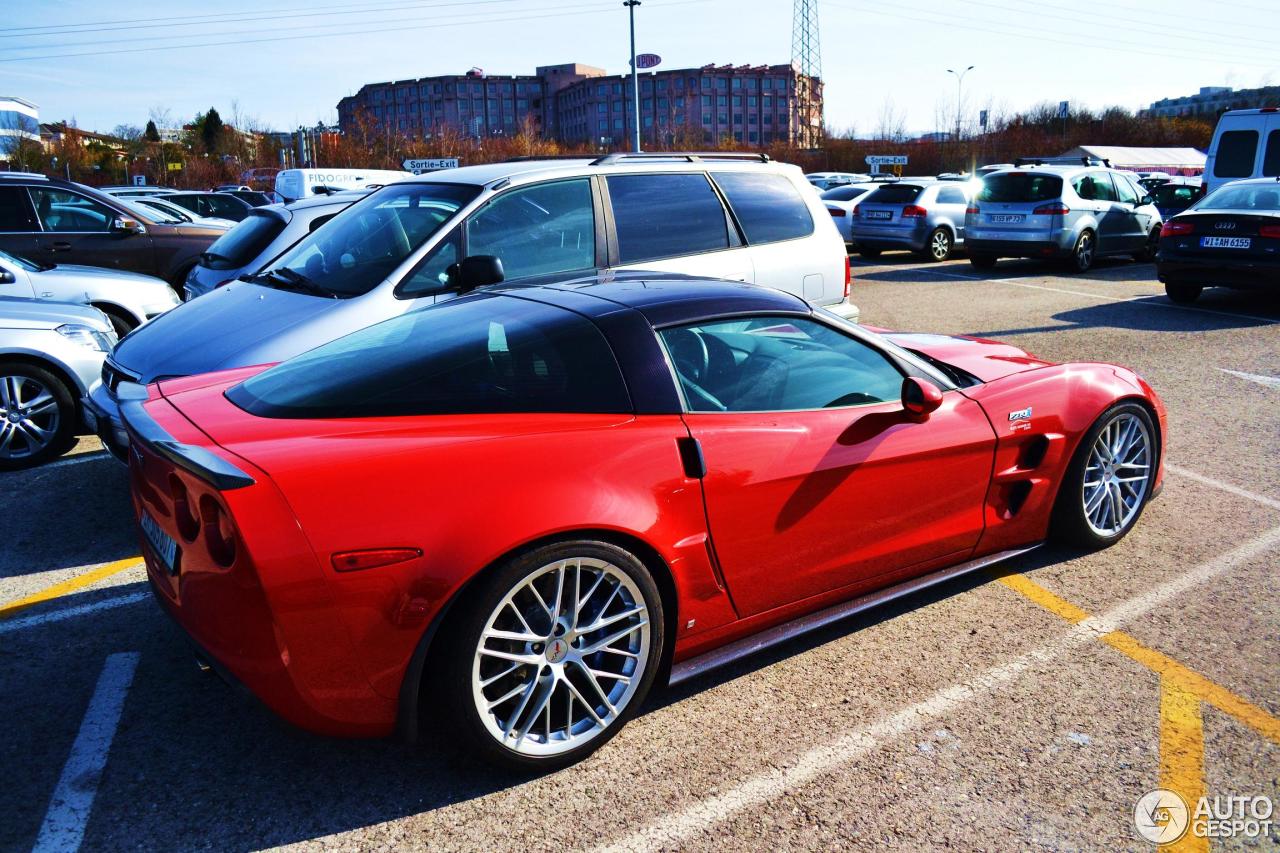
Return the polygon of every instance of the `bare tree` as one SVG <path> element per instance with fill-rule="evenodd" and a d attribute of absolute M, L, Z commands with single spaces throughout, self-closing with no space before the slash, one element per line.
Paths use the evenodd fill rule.
<path fill-rule="evenodd" d="M 878 119 L 876 131 L 874 135 L 878 139 L 899 142 L 904 141 L 906 137 L 906 122 L 905 115 L 899 111 L 891 97 L 886 97 L 883 102 Z"/>

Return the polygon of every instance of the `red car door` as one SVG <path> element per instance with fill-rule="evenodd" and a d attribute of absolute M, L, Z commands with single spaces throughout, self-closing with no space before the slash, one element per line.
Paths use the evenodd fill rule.
<path fill-rule="evenodd" d="M 700 447 L 706 468 L 704 495 L 713 542 L 739 616 L 747 616 L 845 586 L 878 587 L 877 578 L 961 560 L 976 545 L 983 528 L 983 504 L 992 470 L 995 434 L 981 408 L 956 390 L 944 393 L 942 405 L 922 421 L 911 420 L 901 405 L 902 373 L 892 361 L 868 344 L 811 319 L 783 317 L 706 323 L 661 332 L 686 399 L 686 424 Z"/>

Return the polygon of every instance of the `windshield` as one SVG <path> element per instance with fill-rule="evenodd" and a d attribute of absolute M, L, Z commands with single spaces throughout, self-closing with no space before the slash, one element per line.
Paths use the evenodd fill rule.
<path fill-rule="evenodd" d="M 1059 198 L 1062 192 L 1063 184 L 1061 177 L 1049 174 L 1021 172 L 994 173 L 983 179 L 983 187 L 975 200 L 982 202 L 1005 203 L 1021 203 L 1046 201 Z"/>
<path fill-rule="evenodd" d="M 45 268 L 25 258 L 19 257 L 4 251 L 0 250 L 0 259 L 18 266 L 29 272 L 36 272 L 41 271 Z"/>
<path fill-rule="evenodd" d="M 245 267 L 257 258 L 284 230 L 286 223 L 283 218 L 269 213 L 253 212 L 216 240 L 200 257 L 201 265 L 213 270 L 227 270 Z"/>
<path fill-rule="evenodd" d="M 1280 210 L 1280 186 L 1272 182 L 1261 184 L 1229 184 L 1211 193 L 1194 206 L 1198 209 L 1247 210 L 1255 210 L 1272 212 Z"/>
<path fill-rule="evenodd" d="M 824 200 L 843 201 L 848 201 L 858 197 L 867 192 L 867 189 L 862 187 L 842 187 L 826 191 L 821 196 Z"/>
<path fill-rule="evenodd" d="M 179 224 L 185 221 L 167 211 L 147 205 L 140 199 L 130 198 L 116 200 L 131 211 L 154 221 L 166 224 Z"/>
<path fill-rule="evenodd" d="M 430 184 L 410 183 L 389 186 L 356 203 L 307 236 L 269 268 L 265 273 L 282 272 L 286 278 L 306 281 L 309 288 L 342 297 L 359 296 L 371 290 L 452 219 L 455 213 L 479 194 L 480 186 L 461 184 Z"/>

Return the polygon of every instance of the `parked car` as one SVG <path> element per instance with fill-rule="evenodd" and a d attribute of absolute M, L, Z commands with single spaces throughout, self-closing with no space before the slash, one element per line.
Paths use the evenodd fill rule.
<path fill-rule="evenodd" d="M 825 191 L 836 187 L 869 180 L 870 175 L 859 173 L 833 172 L 808 173 L 804 176 L 808 182 L 821 190 Z"/>
<path fill-rule="evenodd" d="M 316 168 L 280 170 L 275 176 L 274 191 L 286 201 L 295 201 L 321 193 L 361 189 L 373 185 L 381 186 L 401 181 L 412 177 L 412 173 L 404 171 L 365 169 Z"/>
<path fill-rule="evenodd" d="M 1144 189 L 1150 192 L 1156 187 L 1173 179 L 1168 173 L 1157 171 L 1146 171 L 1144 172 L 1139 172 L 1137 183 Z"/>
<path fill-rule="evenodd" d="M 1184 212 L 1165 223 L 1156 259 L 1158 276 L 1171 300 L 1182 304 L 1194 302 L 1206 287 L 1224 287 L 1236 289 L 1275 290 L 1280 284 L 1280 183 L 1274 178 L 1237 180 L 1219 187 Z"/>
<path fill-rule="evenodd" d="M 168 224 L 192 223 L 199 226 L 226 230 L 236 224 L 235 221 L 213 217 L 203 217 L 177 205 L 168 202 L 161 196 L 146 196 L 127 198 L 117 196 L 121 203 L 135 212 L 156 217 L 162 222 Z"/>
<path fill-rule="evenodd" d="M 860 199 L 852 210 L 851 229 L 852 242 L 863 257 L 876 258 L 885 250 L 903 249 L 913 251 L 937 263 L 949 259 L 955 250 L 965 246 L 965 213 L 970 197 L 970 189 L 967 183 L 924 179 L 891 183 L 880 186 Z"/>
<path fill-rule="evenodd" d="M 965 216 L 970 263 L 979 268 L 991 268 L 1001 256 L 1063 260 L 1071 271 L 1086 272 L 1100 256 L 1128 255 L 1141 260 L 1153 260 L 1163 219 L 1151 198 L 1124 173 L 1100 165 L 1024 165 L 988 174 Z"/>
<path fill-rule="evenodd" d="M 822 200 L 832 217 L 848 248 L 852 246 L 852 212 L 861 197 L 882 185 L 878 183 L 861 182 L 838 186 L 821 193 Z"/>
<path fill-rule="evenodd" d="M 105 355 L 118 340 L 108 317 L 93 307 L 77 304 L 0 296 L 0 470 L 9 471 L 38 465 L 64 452 L 82 431 L 81 400 L 98 375 Z"/>
<path fill-rule="evenodd" d="M 175 189 L 155 186 L 119 185 L 99 187 L 99 191 L 112 196 L 122 198 L 130 198 L 159 196 L 177 192 Z"/>
<path fill-rule="evenodd" d="M 229 191 L 229 194 L 234 196 L 249 204 L 252 207 L 259 207 L 275 203 L 277 203 L 273 193 L 269 193 L 248 189 Z"/>
<path fill-rule="evenodd" d="M 94 266 L 142 273 L 164 279 L 178 290 L 199 254 L 226 230 L 187 223 L 169 223 L 125 205 L 125 201 L 76 183 L 40 176 L 0 173 L 0 250 L 38 261 Z"/>
<path fill-rule="evenodd" d="M 209 192 L 219 193 L 224 192 L 246 191 L 250 191 L 253 189 L 249 186 L 240 184 L 225 184 L 212 187 Z"/>
<path fill-rule="evenodd" d="M 73 302 L 89 304 L 107 316 L 117 336 L 122 337 L 140 325 L 174 307 L 181 302 L 167 282 L 150 276 L 95 267 L 38 263 L 0 250 L 0 296 L 59 302 Z"/>
<path fill-rule="evenodd" d="M 708 275 L 764 284 L 791 292 L 856 320 L 857 308 L 848 303 L 849 263 L 844 244 L 817 194 L 806 188 L 800 169 L 756 155 L 609 154 L 599 159 L 520 161 L 443 170 L 379 188 L 306 236 L 261 270 L 182 305 L 125 339 L 104 368 L 104 381 L 90 391 L 104 443 L 122 458 L 127 438 L 119 424 L 115 388 L 121 380 L 150 382 L 159 376 L 180 376 L 226 368 L 279 361 L 366 326 L 488 284 L 600 269 Z"/>
<path fill-rule="evenodd" d="M 882 336 L 850 325 L 790 294 L 740 283 L 628 274 L 497 288 L 388 320 L 283 363 L 122 388 L 125 420 L 135 442 L 130 478 L 152 592 L 211 666 L 226 672 L 292 724 L 329 735 L 372 736 L 414 732 L 430 706 L 433 733 L 507 769 L 549 771 L 582 759 L 618 733 L 655 685 L 676 682 L 900 595 L 1025 552 L 1050 538 L 1074 548 L 1107 548 L 1130 532 L 1161 484 L 1166 415 L 1156 393 L 1130 369 L 1104 364 L 1052 364 L 995 341 L 927 335 Z"/>
<path fill-rule="evenodd" d="M 1280 108 L 1267 108 L 1231 110 L 1220 115 L 1207 153 L 1205 170 L 1203 174 L 1206 192 L 1211 192 L 1228 182 L 1247 178 L 1280 176 Z"/>
<path fill-rule="evenodd" d="M 1166 180 L 1152 187 L 1148 191 L 1165 221 L 1189 208 L 1204 195 L 1204 187 L 1202 179 L 1198 177 L 1175 177 Z"/>
<path fill-rule="evenodd" d="M 243 219 L 254 206 L 248 202 L 229 193 L 182 192 L 166 195 L 165 200 L 205 217 L 215 217 L 237 222 Z"/>
<path fill-rule="evenodd" d="M 184 298 L 188 300 L 201 296 L 244 275 L 253 273 L 352 204 L 367 195 L 367 191 L 345 191 L 329 195 L 316 196 L 285 205 L 273 205 L 254 209 L 250 214 L 211 246 L 192 269 L 184 286 Z"/>

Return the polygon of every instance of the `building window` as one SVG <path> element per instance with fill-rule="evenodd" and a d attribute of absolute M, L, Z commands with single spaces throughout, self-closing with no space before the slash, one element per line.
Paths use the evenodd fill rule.
<path fill-rule="evenodd" d="M 734 95 L 733 98 L 733 107 L 741 107 L 743 99 L 741 95 Z"/>
<path fill-rule="evenodd" d="M 723 113 L 718 115 L 719 124 L 724 125 L 728 125 L 728 115 Z"/>
<path fill-rule="evenodd" d="M 758 135 L 756 131 L 749 131 L 748 136 L 748 141 L 754 143 L 758 141 Z"/>
<path fill-rule="evenodd" d="M 712 120 L 711 115 L 704 113 L 702 117 L 702 123 L 705 125 L 710 125 Z"/>
<path fill-rule="evenodd" d="M 716 89 L 723 91 L 728 88 L 728 82 L 726 78 L 716 78 Z"/>
<path fill-rule="evenodd" d="M 712 105 L 711 100 L 711 96 L 707 95 L 703 95 L 701 99 L 702 106 L 705 108 L 710 108 Z"/>
<path fill-rule="evenodd" d="M 728 106 L 728 101 L 727 96 L 723 95 L 717 96 L 717 106 L 724 107 Z"/>
<path fill-rule="evenodd" d="M 653 107 L 653 103 L 652 98 L 643 98 L 641 104 L 642 102 L 642 109 L 646 111 L 651 111 Z"/>
<path fill-rule="evenodd" d="M 657 80 L 657 92 L 663 92 L 667 91 L 667 81 L 666 78 Z"/>
<path fill-rule="evenodd" d="M 615 118 L 613 121 L 613 128 L 616 130 L 622 130 L 622 120 L 619 118 Z"/>
<path fill-rule="evenodd" d="M 732 88 L 735 90 L 740 90 L 742 82 L 740 78 L 734 77 L 732 83 Z"/>
<path fill-rule="evenodd" d="M 734 125 L 742 125 L 742 118 L 743 118 L 741 113 L 734 113 Z"/>
<path fill-rule="evenodd" d="M 648 115 L 643 117 L 643 126 L 647 128 L 653 126 L 653 117 Z"/>
<path fill-rule="evenodd" d="M 747 100 L 747 105 L 750 107 L 756 107 L 758 99 L 754 96 L 749 96 Z"/>
<path fill-rule="evenodd" d="M 743 133 L 740 131 L 735 131 L 733 135 L 735 141 L 742 142 L 743 140 Z"/>
<path fill-rule="evenodd" d="M 763 81 L 763 90 L 771 90 L 773 81 L 772 78 L 765 78 Z"/>

